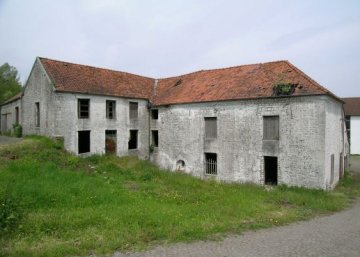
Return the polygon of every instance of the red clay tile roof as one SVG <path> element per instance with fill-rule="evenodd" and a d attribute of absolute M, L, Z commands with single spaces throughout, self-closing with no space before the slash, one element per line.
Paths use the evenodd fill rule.
<path fill-rule="evenodd" d="M 21 98 L 23 93 L 21 92 L 19 92 L 19 93 L 5 101 L 6 102 L 1 103 L 0 105 L 4 105 L 15 101 Z"/>
<path fill-rule="evenodd" d="M 210 70 L 204 70 L 176 77 L 166 78 L 157 80 L 132 74 L 87 66 L 51 60 L 44 58 L 40 58 L 41 62 L 54 83 L 56 91 L 85 93 L 128 97 L 148 99 L 155 105 L 162 105 L 186 103 L 232 100 L 262 98 L 269 97 L 273 97 L 273 87 L 279 83 L 296 85 L 293 96 L 306 95 L 322 95 L 327 94 L 339 99 L 329 91 L 320 85 L 287 61 L 280 61 Z"/>
<path fill-rule="evenodd" d="M 341 99 L 345 102 L 344 106 L 344 109 L 345 115 L 354 116 L 360 116 L 360 97 L 355 97 L 357 98 L 343 98 Z"/>
<path fill-rule="evenodd" d="M 287 84 L 288 83 L 297 85 L 292 95 L 307 95 L 330 94 L 330 92 L 311 79 L 287 61 L 278 61 L 269 63 L 246 65 L 222 69 L 208 70 L 200 71 L 177 77 L 163 79 L 159 80 L 157 88 L 157 95 L 154 102 L 159 105 L 168 104 L 215 101 L 224 100 L 249 99 L 269 97 L 273 97 L 273 87 L 279 83 Z"/>
<path fill-rule="evenodd" d="M 71 92 L 95 94 L 127 97 L 148 99 L 152 92 L 154 81 L 153 79 L 140 76 L 124 72 L 115 71 L 106 69 L 52 60 L 44 58 L 39 58 L 44 67 L 54 84 L 56 91 L 63 92 Z"/>

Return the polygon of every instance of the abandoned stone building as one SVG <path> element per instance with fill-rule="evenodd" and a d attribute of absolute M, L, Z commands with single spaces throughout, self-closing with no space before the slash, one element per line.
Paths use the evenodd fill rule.
<path fill-rule="evenodd" d="M 133 155 L 150 160 L 165 169 L 182 171 L 203 178 L 211 177 L 224 181 L 264 184 L 282 184 L 327 189 L 334 187 L 343 174 L 347 143 L 344 126 L 343 102 L 337 97 L 287 61 L 281 61 L 194 72 L 189 74 L 163 79 L 155 79 L 122 72 L 41 58 L 37 58 L 21 95 L 2 106 L 3 130 L 9 129 L 9 124 L 17 122 L 22 125 L 24 134 L 37 134 L 64 139 L 64 147 L 72 153 L 81 155 L 115 153 L 119 156 Z"/>

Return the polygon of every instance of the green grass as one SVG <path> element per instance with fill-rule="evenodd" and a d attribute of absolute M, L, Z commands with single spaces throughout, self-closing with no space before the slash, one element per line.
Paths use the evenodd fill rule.
<path fill-rule="evenodd" d="M 217 183 L 213 181 L 203 181 L 187 175 L 160 170 L 150 163 L 131 157 L 95 156 L 87 158 L 79 158 L 64 151 L 59 144 L 43 137 L 30 137 L 16 144 L 0 147 L 0 256 L 65 256 L 97 254 L 109 254 L 115 251 L 140 250 L 155 244 L 204 239 L 217 239 L 226 234 L 268 227 L 305 219 L 321 214 L 326 214 L 340 210 L 347 206 L 350 200 L 360 194 L 358 178 L 347 176 L 334 192 L 329 192 L 282 186 L 269 189 L 261 186 Z"/>

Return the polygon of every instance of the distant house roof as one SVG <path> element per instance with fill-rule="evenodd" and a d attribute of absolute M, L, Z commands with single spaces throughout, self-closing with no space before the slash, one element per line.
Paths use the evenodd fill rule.
<path fill-rule="evenodd" d="M 7 100 L 0 105 L 3 105 L 8 104 L 17 100 L 21 98 L 23 93 L 21 92 L 19 92 L 19 93 L 12 97 Z"/>
<path fill-rule="evenodd" d="M 343 98 L 341 99 L 345 102 L 344 109 L 345 115 L 354 116 L 360 116 L 360 97 L 356 97 L 354 98 Z"/>
<path fill-rule="evenodd" d="M 88 66 L 52 60 L 45 58 L 39 58 L 44 67 L 54 84 L 56 91 L 63 92 L 73 92 L 148 99 L 155 105 L 161 105 L 215 101 L 249 99 L 272 97 L 274 96 L 274 86 L 281 84 L 288 84 L 293 86 L 291 96 L 312 95 L 329 95 L 341 101 L 339 98 L 313 80 L 297 68 L 287 61 L 279 61 L 226 68 L 209 70 L 203 70 L 175 77 L 159 79 L 154 79 L 133 74 Z"/>

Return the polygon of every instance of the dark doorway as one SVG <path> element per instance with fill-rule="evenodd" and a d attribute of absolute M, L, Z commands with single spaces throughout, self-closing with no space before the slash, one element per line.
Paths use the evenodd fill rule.
<path fill-rule="evenodd" d="M 268 185 L 277 185 L 278 181 L 278 158 L 276 157 L 264 156 L 264 161 L 265 179 L 265 184 Z"/>
<path fill-rule="evenodd" d="M 105 153 L 108 154 L 116 154 L 117 142 L 117 131 L 115 130 L 106 130 L 105 133 Z"/>
<path fill-rule="evenodd" d="M 79 154 L 84 153 L 86 153 L 90 152 L 90 131 L 78 131 L 78 152 Z"/>
<path fill-rule="evenodd" d="M 138 130 L 130 130 L 130 137 L 128 143 L 128 149 L 137 149 L 138 134 Z"/>

